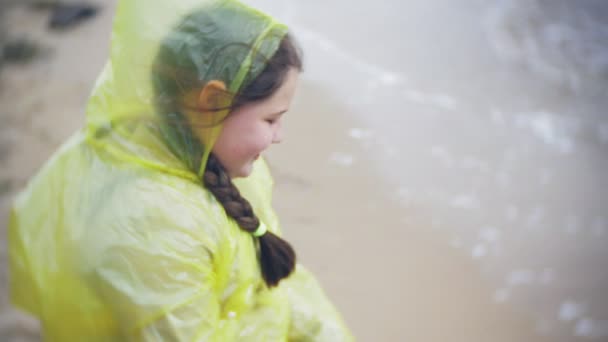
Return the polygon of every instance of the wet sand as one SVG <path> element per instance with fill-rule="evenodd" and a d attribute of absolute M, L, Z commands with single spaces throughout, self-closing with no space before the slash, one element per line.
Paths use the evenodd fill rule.
<path fill-rule="evenodd" d="M 275 204 L 286 236 L 296 247 L 300 261 L 313 270 L 357 337 L 361 341 L 549 341 L 538 335 L 533 321 L 511 306 L 497 304 L 494 300 L 494 290 L 468 256 L 453 248 L 430 227 L 425 227 L 415 206 L 403 208 L 390 194 L 394 192 L 378 173 L 368 150 L 355 143 L 349 134 L 354 127 L 366 128 L 324 89 L 323 82 L 303 79 L 294 106 L 286 118 L 285 142 L 271 150 L 267 156 L 276 180 Z M 49 33 L 44 29 L 46 14 L 18 8 L 8 14 L 9 26 L 13 33 L 24 32 L 49 48 L 47 54 L 26 65 L 5 67 L 0 74 L 0 153 L 0 180 L 3 190 L 0 196 L 0 227 L 4 234 L 7 212 L 11 199 L 59 144 L 83 122 L 83 108 L 92 85 L 106 57 L 113 1 L 104 1 L 104 8 L 98 17 L 66 32 Z M 0 320 L 0 341 L 38 341 L 36 324 L 9 308 L 6 290 L 6 247 L 2 241 L 2 270 Z"/>
<path fill-rule="evenodd" d="M 269 159 L 277 183 L 275 201 L 286 235 L 297 247 L 301 261 L 315 272 L 358 338 L 365 341 L 546 341 L 536 335 L 532 321 L 510 307 L 497 305 L 493 300 L 493 291 L 467 256 L 451 248 L 437 232 L 414 219 L 420 216 L 414 208 L 405 209 L 388 195 L 391 191 L 373 170 L 373 162 L 364 149 L 353 142 L 348 132 L 354 127 L 361 127 L 337 101 L 331 99 L 320 85 L 303 81 L 293 107 L 286 118 L 286 140 L 269 152 Z M 336 151 L 341 155 L 351 158 L 336 158 Z"/>

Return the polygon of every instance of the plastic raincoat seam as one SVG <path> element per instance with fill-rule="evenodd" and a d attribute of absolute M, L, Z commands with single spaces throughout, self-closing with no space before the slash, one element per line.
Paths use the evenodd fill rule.
<path fill-rule="evenodd" d="M 106 151 L 128 162 L 141 165 L 146 167 L 159 170 L 166 173 L 199 183 L 198 177 L 192 173 L 187 171 L 181 170 L 176 169 L 168 167 L 160 163 L 155 163 L 147 160 L 134 157 L 127 153 L 123 152 L 118 149 L 111 146 L 111 145 L 99 142 L 94 139 L 89 135 L 87 135 L 87 143 L 93 146 Z"/>
<path fill-rule="evenodd" d="M 252 64 L 252 59 L 254 54 L 259 48 L 264 41 L 264 39 L 271 30 L 275 25 L 275 23 L 271 22 L 258 37 L 254 43 L 251 49 L 247 55 L 235 77 L 232 83 L 233 86 L 238 85 L 240 86 L 244 79 L 247 72 Z M 236 92 L 237 89 L 234 89 L 234 87 L 231 87 L 230 92 Z"/>

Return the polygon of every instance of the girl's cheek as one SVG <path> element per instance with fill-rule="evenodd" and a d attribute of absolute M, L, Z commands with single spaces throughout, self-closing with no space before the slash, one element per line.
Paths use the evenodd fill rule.
<path fill-rule="evenodd" d="M 273 133 L 273 127 L 266 122 L 265 123 L 261 130 L 260 129 L 261 135 L 261 139 L 265 145 L 272 141 Z"/>

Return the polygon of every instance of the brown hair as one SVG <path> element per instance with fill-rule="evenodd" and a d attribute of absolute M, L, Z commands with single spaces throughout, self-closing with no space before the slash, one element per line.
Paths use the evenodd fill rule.
<path fill-rule="evenodd" d="M 289 68 L 296 68 L 301 71 L 302 67 L 301 54 L 293 42 L 292 38 L 288 34 L 282 41 L 277 51 L 269 60 L 263 71 L 237 94 L 233 102 L 232 110 L 248 103 L 263 100 L 271 96 L 283 84 Z M 255 232 L 259 226 L 260 222 L 248 201 L 241 195 L 217 157 L 210 153 L 204 175 L 204 184 L 222 205 L 228 215 L 236 221 L 240 228 L 250 233 Z M 276 235 L 269 231 L 259 238 L 259 253 L 262 275 L 268 287 L 276 286 L 280 280 L 288 276 L 295 268 L 296 255 L 289 243 Z"/>

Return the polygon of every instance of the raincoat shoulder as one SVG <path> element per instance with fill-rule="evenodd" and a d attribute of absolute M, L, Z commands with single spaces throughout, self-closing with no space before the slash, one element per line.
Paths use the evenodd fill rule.
<path fill-rule="evenodd" d="M 200 187 L 188 180 L 120 162 L 88 145 L 82 134 L 78 134 L 52 158 L 18 198 L 12 211 L 9 229 L 11 272 L 11 295 L 13 302 L 41 319 L 47 339 L 60 341 L 82 339 L 94 341 L 100 338 L 124 338 L 128 340 L 147 340 L 154 322 L 170 314 L 183 320 L 182 328 L 165 336 L 193 338 L 194 334 L 183 322 L 193 322 L 192 317 L 201 317 L 192 328 L 197 332 L 215 332 L 219 314 L 218 292 L 230 262 L 223 257 L 230 254 L 230 248 L 220 247 L 220 241 L 232 241 L 235 231 L 226 221 L 225 214 L 215 206 L 211 197 Z M 180 307 L 190 307 L 188 314 L 181 311 Z M 191 312 L 195 306 L 199 312 Z"/>

